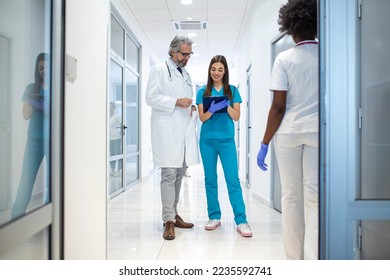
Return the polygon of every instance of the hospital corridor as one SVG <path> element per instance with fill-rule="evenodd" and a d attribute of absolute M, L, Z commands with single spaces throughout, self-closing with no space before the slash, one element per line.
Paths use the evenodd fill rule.
<path fill-rule="evenodd" d="M 259 203 L 248 188 L 243 187 L 244 199 L 246 204 L 248 220 L 254 233 L 252 238 L 244 238 L 237 232 L 227 194 L 223 175 L 219 177 L 219 198 L 222 210 L 221 227 L 214 231 L 206 231 L 204 228 L 208 220 L 202 165 L 200 164 L 190 168 L 190 177 L 184 177 L 178 211 L 181 217 L 195 224 L 194 228 L 188 229 L 176 229 L 176 238 L 172 241 L 165 240 L 161 237 L 163 233 L 163 227 L 161 219 L 160 184 L 160 172 L 158 171 L 148 176 L 129 190 L 117 196 L 108 203 L 107 218 L 108 222 L 107 245 L 107 259 L 116 260 L 133 260 L 137 259 L 152 260 L 172 260 L 176 259 L 187 260 L 285 260 L 282 237 L 281 224 L 281 214 L 277 211 Z"/>
<path fill-rule="evenodd" d="M 233 260 L 390 260 L 390 65 L 389 0 L 209 0 L 0 0 L 0 260 L 108 260 L 112 261 Z M 302 12 L 311 24 L 294 33 L 288 25 L 288 15 L 298 15 Z M 182 181 L 176 213 L 178 183 L 188 164 L 189 168 Z M 302 134 L 308 143 L 295 145 Z M 290 61 L 299 62 L 299 68 L 290 67 Z M 293 200 L 285 199 L 292 192 Z"/>

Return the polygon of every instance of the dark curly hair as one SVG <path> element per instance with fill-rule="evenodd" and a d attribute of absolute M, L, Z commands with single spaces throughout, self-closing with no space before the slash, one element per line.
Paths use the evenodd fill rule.
<path fill-rule="evenodd" d="M 302 40 L 306 40 L 315 39 L 317 32 L 317 0 L 289 0 L 286 4 L 281 7 L 279 11 L 279 19 L 278 17 L 279 30 L 293 36 L 293 37 L 297 37 Z"/>

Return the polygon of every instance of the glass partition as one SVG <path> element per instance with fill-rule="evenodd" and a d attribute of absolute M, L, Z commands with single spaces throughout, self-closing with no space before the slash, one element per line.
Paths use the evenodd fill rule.
<path fill-rule="evenodd" d="M 51 101 L 51 1 L 40 0 L 25 2 L 27 1 L 0 1 L 0 127 L 0 225 L 21 217 L 30 212 L 50 202 L 50 145 Z"/>

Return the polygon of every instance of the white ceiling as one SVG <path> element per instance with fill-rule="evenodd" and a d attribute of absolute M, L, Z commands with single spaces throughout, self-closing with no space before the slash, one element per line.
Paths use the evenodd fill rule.
<path fill-rule="evenodd" d="M 217 54 L 223 54 L 227 59 L 231 68 L 231 62 L 235 57 L 237 49 L 237 43 L 244 26 L 244 20 L 249 11 L 250 7 L 254 0 L 193 0 L 193 4 L 187 5 L 180 4 L 180 0 L 122 0 L 124 4 L 137 20 L 144 31 L 152 47 L 156 50 L 162 62 L 167 59 L 169 44 L 175 35 L 188 35 L 189 32 L 194 32 L 198 35 L 192 38 L 194 41 L 193 50 L 194 54 L 186 67 L 195 82 L 201 82 L 206 81 L 208 65 L 212 57 Z M 185 31 L 178 31 L 174 29 L 172 21 L 185 20 L 189 19 L 196 20 L 208 21 L 207 30 Z"/>

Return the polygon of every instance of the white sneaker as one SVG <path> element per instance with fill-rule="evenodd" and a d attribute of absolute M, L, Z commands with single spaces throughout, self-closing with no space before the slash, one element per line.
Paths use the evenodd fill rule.
<path fill-rule="evenodd" d="M 237 231 L 242 235 L 240 236 L 247 237 L 252 237 L 252 232 L 250 227 L 247 223 L 243 224 L 245 223 L 241 224 L 240 223 L 237 227 Z"/>
<path fill-rule="evenodd" d="M 218 227 L 222 225 L 221 224 L 220 220 L 216 219 L 212 219 L 214 220 L 209 220 L 205 226 L 205 230 L 214 230 Z"/>

